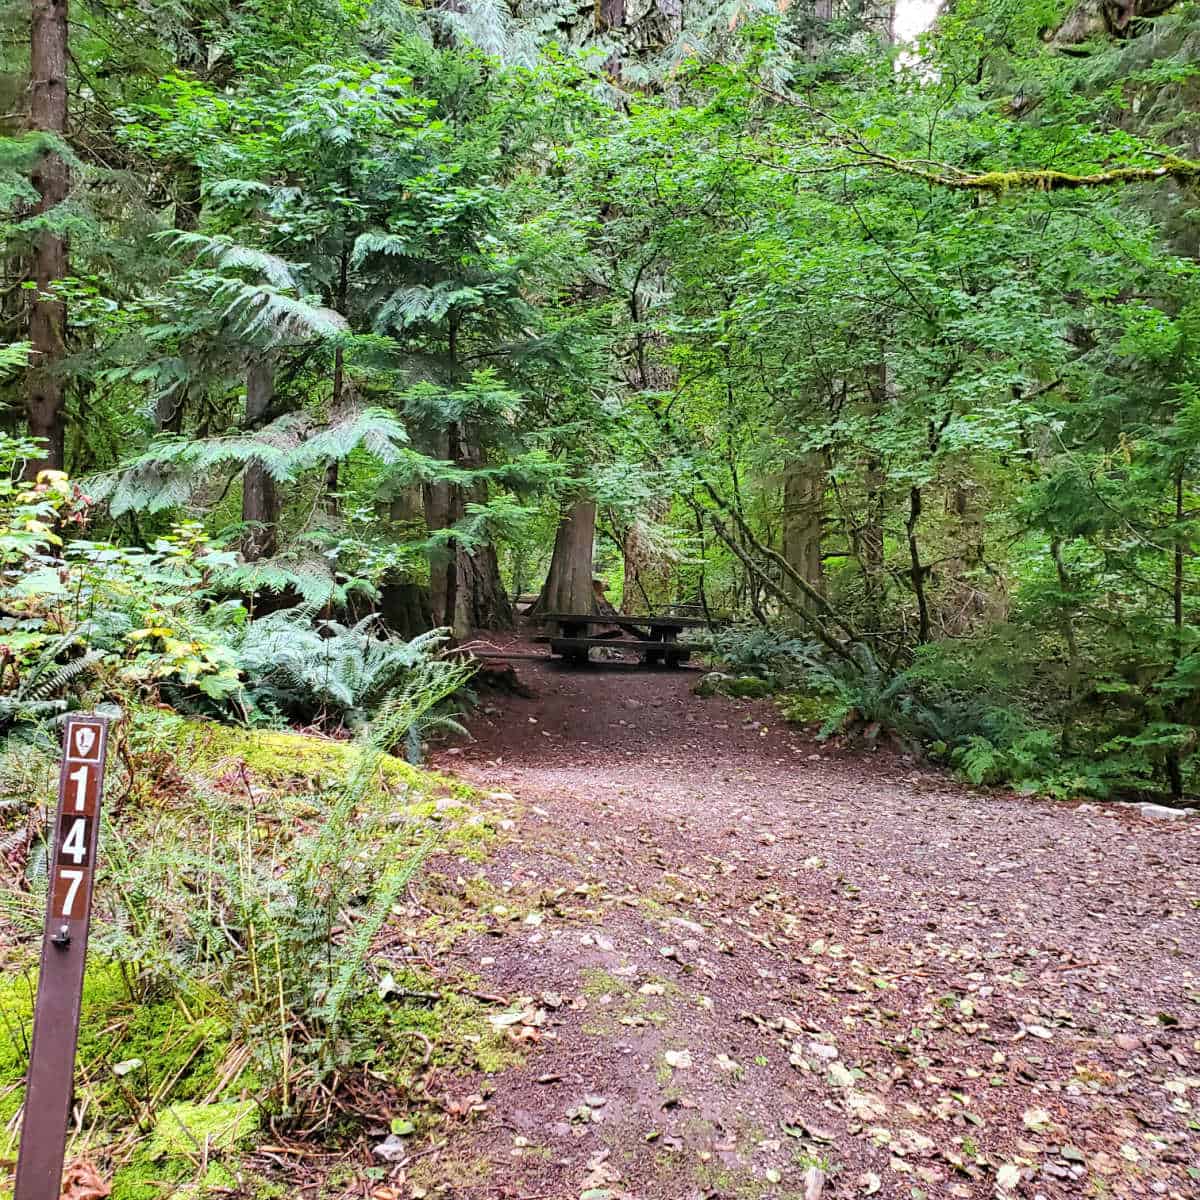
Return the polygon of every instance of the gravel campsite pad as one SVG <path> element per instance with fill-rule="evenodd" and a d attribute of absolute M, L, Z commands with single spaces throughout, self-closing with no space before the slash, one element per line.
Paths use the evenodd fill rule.
<path fill-rule="evenodd" d="M 442 862 L 444 888 L 482 895 L 482 927 L 454 943 L 452 965 L 507 1001 L 492 1020 L 526 1051 L 521 1063 L 493 1075 L 443 1080 L 450 1120 L 437 1149 L 403 1181 L 413 1194 L 534 1198 L 855 1197 L 1200 1196 L 1200 819 L 1154 820 L 1133 811 L 982 794 L 893 752 L 838 751 L 783 723 L 769 702 L 695 697 L 696 671 L 647 671 L 613 665 L 578 671 L 527 658 L 516 665 L 534 695 L 486 707 L 473 724 L 474 741 L 440 754 L 438 765 L 483 787 L 498 807 L 511 806 L 510 836 L 484 865 Z"/>

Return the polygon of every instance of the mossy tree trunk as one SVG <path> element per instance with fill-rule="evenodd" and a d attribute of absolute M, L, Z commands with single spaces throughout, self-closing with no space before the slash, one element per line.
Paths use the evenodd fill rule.
<path fill-rule="evenodd" d="M 825 587 L 822 554 L 822 537 L 824 516 L 825 466 L 824 457 L 820 452 L 808 452 L 788 465 L 784 477 L 783 518 L 783 557 L 799 577 L 809 584 L 814 592 L 824 595 Z M 793 580 L 787 580 L 784 585 L 806 609 L 811 607 L 810 601 Z"/>

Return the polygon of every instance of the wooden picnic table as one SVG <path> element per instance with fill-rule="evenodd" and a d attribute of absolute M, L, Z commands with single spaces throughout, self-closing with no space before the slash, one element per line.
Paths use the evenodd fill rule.
<path fill-rule="evenodd" d="M 614 647 L 638 650 L 646 665 L 663 664 L 676 667 L 690 656 L 690 648 L 678 643 L 679 634 L 686 628 L 707 626 L 705 619 L 676 616 L 639 616 L 608 612 L 604 613 L 546 613 L 541 618 L 544 622 L 558 624 L 558 634 L 536 639 L 549 642 L 552 654 L 561 656 L 566 661 L 579 665 L 587 663 L 590 649 L 597 647 Z M 614 627 L 633 635 L 631 640 L 613 634 L 590 637 L 588 631 L 593 626 Z"/>

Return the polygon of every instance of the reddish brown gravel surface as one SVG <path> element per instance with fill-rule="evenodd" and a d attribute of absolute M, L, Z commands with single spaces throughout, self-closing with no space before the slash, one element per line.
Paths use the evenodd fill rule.
<path fill-rule="evenodd" d="M 525 1051 L 521 1065 L 447 1085 L 485 1100 L 474 1116 L 451 1124 L 417 1194 L 538 1200 L 876 1197 L 927 1200 L 944 1197 L 1200 1197 L 1200 819 L 1152 820 L 1123 809 L 1102 810 L 977 792 L 892 752 L 837 751 L 786 725 L 771 704 L 694 696 L 695 672 L 599 665 L 583 670 L 513 659 L 534 697 L 489 700 L 472 725 L 473 741 L 437 755 L 437 765 L 475 784 L 510 818 L 507 835 L 485 864 L 443 863 L 443 886 L 476 896 L 486 927 L 454 944 L 454 968 L 474 975 L 481 990 L 512 1000 L 496 1017 Z"/>

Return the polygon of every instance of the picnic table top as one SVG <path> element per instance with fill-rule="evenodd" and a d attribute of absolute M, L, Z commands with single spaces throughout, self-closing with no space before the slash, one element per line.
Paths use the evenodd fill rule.
<path fill-rule="evenodd" d="M 591 613 L 585 614 L 547 613 L 541 615 L 540 620 L 584 624 L 605 624 L 623 626 L 637 626 L 653 628 L 669 628 L 702 627 L 708 624 L 704 618 L 675 616 L 645 616 L 625 614 L 615 614 Z"/>

